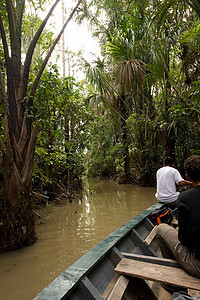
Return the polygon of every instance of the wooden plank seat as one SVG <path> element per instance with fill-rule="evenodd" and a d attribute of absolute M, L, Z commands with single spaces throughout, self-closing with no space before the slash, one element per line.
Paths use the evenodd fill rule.
<path fill-rule="evenodd" d="M 125 276 L 121 275 L 118 279 L 111 293 L 107 299 L 110 300 L 115 300 L 122 299 L 122 297 L 126 289 L 129 282 L 129 281 Z"/>
<path fill-rule="evenodd" d="M 158 300 L 158 299 L 147 283 L 146 284 L 145 280 L 139 278 L 121 275 L 120 276 L 114 286 L 109 296 L 103 299 L 110 300 L 119 300 L 123 299 L 130 300 L 137 299 L 144 300 L 148 299 L 149 300 Z"/>
<path fill-rule="evenodd" d="M 153 228 L 144 240 L 144 242 L 148 247 L 150 245 L 154 238 L 155 238 L 156 234 L 157 225 L 153 227 Z"/>
<path fill-rule="evenodd" d="M 149 246 L 155 237 L 156 235 L 157 225 L 155 225 L 151 231 L 149 233 L 145 239 L 144 238 L 144 243 L 148 246 Z M 177 229 L 178 225 L 178 220 L 173 217 L 173 218 L 170 224 L 171 226 Z"/>
<path fill-rule="evenodd" d="M 124 256 L 130 258 L 122 258 L 115 269 L 115 271 L 121 274 L 153 281 L 170 284 L 176 286 L 178 286 L 191 289 L 196 290 L 200 293 L 200 279 L 193 277 L 184 271 L 179 265 L 176 261 L 169 259 L 155 257 L 151 257 L 142 255 L 130 255 L 123 253 Z"/>
<path fill-rule="evenodd" d="M 188 293 L 191 297 L 195 297 L 200 296 L 200 292 L 198 290 L 188 289 Z"/>

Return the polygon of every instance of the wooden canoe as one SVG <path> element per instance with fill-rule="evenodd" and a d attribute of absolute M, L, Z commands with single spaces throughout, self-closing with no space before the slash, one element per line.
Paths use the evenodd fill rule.
<path fill-rule="evenodd" d="M 72 265 L 68 268 L 37 295 L 33 300 L 58 300 L 62 299 L 77 300 L 117 300 L 125 299 L 142 300 L 171 299 L 171 294 L 164 291 L 161 287 L 160 283 L 165 283 L 188 288 L 192 295 L 200 295 L 200 280 L 192 277 L 183 270 L 174 260 L 166 259 L 159 257 L 159 249 L 155 235 L 155 228 L 148 217 L 152 211 L 162 206 L 161 204 L 157 203 L 144 211 L 123 225 L 99 243 Z"/>

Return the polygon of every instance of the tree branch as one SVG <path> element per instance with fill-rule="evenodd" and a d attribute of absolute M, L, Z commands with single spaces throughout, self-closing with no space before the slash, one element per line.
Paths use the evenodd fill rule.
<path fill-rule="evenodd" d="M 19 11 L 17 23 L 18 23 L 17 26 L 20 26 L 20 33 L 21 31 L 22 23 L 24 8 L 25 4 L 25 0 L 22 0 L 21 3 L 20 8 L 19 6 Z"/>
<path fill-rule="evenodd" d="M 197 0 L 186 0 L 186 1 L 190 7 L 191 7 L 195 10 L 199 17 L 200 17 L 200 2 Z"/>
<path fill-rule="evenodd" d="M 12 116 L 12 117 L 9 122 L 12 123 L 11 127 L 14 133 L 19 132 L 18 123 L 17 121 L 15 124 L 13 117 L 16 117 L 17 120 L 17 113 L 16 100 L 16 96 L 14 92 L 14 85 L 12 73 L 11 63 L 11 59 L 9 55 L 8 45 L 7 43 L 4 26 L 3 24 L 1 12 L 0 13 L 0 28 L 3 45 L 4 50 L 4 54 L 6 63 L 7 77 L 7 84 L 9 92 L 9 99 L 7 95 L 4 98 L 5 109 L 7 110 L 7 116 L 9 116 L 9 109 Z M 5 94 L 5 89 L 3 81 L 3 77 L 0 78 L 1 82 L 2 90 Z M 8 106 L 9 104 L 9 108 Z"/>
<path fill-rule="evenodd" d="M 27 52 L 26 57 L 24 64 L 24 69 L 22 79 L 22 86 L 20 98 L 22 99 L 26 96 L 27 90 L 28 81 L 29 77 L 30 67 L 34 50 L 38 40 L 48 20 L 56 6 L 59 2 L 61 0 L 56 0 L 55 2 L 49 11 L 46 17 L 43 21 L 35 35 L 30 44 Z"/>
<path fill-rule="evenodd" d="M 67 25 L 72 18 L 74 14 L 78 8 L 79 5 L 81 4 L 82 0 L 79 0 L 79 1 L 73 10 L 69 17 L 65 23 L 58 36 L 54 42 L 49 52 L 44 60 L 42 65 L 39 71 L 33 84 L 33 85 L 32 89 L 30 93 L 29 104 L 31 107 L 33 104 L 33 100 L 38 84 L 39 81 L 42 74 L 49 59 L 56 45 L 60 39 Z"/>
<path fill-rule="evenodd" d="M 6 38 L 4 26 L 3 24 L 1 12 L 0 13 L 0 29 L 3 45 L 5 58 L 6 62 L 6 66 L 8 65 L 9 57 L 9 53 L 8 46 Z"/>
<path fill-rule="evenodd" d="M 9 90 L 8 99 L 10 116 L 12 116 L 8 118 L 9 125 L 16 138 L 19 134 L 18 118 L 16 100 L 17 93 L 15 92 L 17 87 L 19 86 L 21 57 L 21 43 L 17 44 L 16 39 L 20 38 L 16 34 L 16 15 L 14 9 L 13 4 L 11 0 L 6 0 L 6 5 L 8 17 L 9 25 L 10 36 L 11 52 L 11 56 L 10 58 L 8 46 L 4 29 L 2 17 L 0 19 L 0 26 L 3 44 L 5 60 L 6 60 L 7 80 L 8 92 Z"/>
<path fill-rule="evenodd" d="M 23 16 L 25 4 L 25 0 L 21 0 L 23 1 L 19 1 L 19 6 L 17 18 L 16 31 L 16 37 L 19 42 L 17 42 L 18 48 L 19 46 L 18 50 L 18 54 L 20 58 L 20 65 L 21 63 L 21 36 L 22 26 Z"/>
<path fill-rule="evenodd" d="M 29 143 L 25 161 L 21 176 L 23 184 L 28 188 L 30 187 L 28 185 L 30 184 L 32 176 L 33 165 L 35 149 L 35 145 L 36 143 L 37 137 L 39 130 L 39 126 L 40 125 L 36 124 L 33 130 Z"/>
<path fill-rule="evenodd" d="M 11 49 L 13 48 L 15 44 L 14 42 L 15 38 L 16 22 L 16 16 L 14 11 L 13 4 L 11 0 L 6 0 L 6 4 L 8 16 L 9 26 L 10 33 L 11 45 Z"/>

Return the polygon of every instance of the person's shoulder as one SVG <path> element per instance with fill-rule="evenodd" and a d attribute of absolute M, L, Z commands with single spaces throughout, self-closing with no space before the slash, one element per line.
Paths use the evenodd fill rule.
<path fill-rule="evenodd" d="M 178 197 L 178 206 L 179 208 L 183 206 L 185 207 L 185 204 L 187 207 L 188 203 L 187 198 L 188 198 L 187 193 L 189 191 L 184 191 L 180 193 Z"/>
<path fill-rule="evenodd" d="M 190 188 L 186 190 L 181 192 L 179 196 L 179 200 L 180 199 L 182 200 L 187 199 L 187 197 L 191 195 L 193 192 L 194 191 L 193 188 Z"/>
<path fill-rule="evenodd" d="M 157 171 L 157 173 L 162 172 L 162 171 L 164 167 L 160 167 Z"/>
<path fill-rule="evenodd" d="M 179 172 L 178 169 L 174 167 L 169 167 L 175 172 Z"/>
<path fill-rule="evenodd" d="M 164 167 L 166 168 L 166 172 L 169 172 L 174 174 L 175 173 L 179 173 L 177 169 L 173 167 L 169 166 Z"/>
<path fill-rule="evenodd" d="M 171 167 L 171 172 L 173 173 L 181 176 L 179 170 L 173 167 Z"/>

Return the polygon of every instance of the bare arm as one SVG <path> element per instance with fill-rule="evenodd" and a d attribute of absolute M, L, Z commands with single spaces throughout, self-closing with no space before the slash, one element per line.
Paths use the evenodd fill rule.
<path fill-rule="evenodd" d="M 192 182 L 191 181 L 183 180 L 181 181 L 180 181 L 176 184 L 183 186 L 192 185 Z"/>

